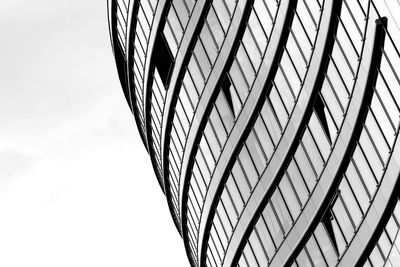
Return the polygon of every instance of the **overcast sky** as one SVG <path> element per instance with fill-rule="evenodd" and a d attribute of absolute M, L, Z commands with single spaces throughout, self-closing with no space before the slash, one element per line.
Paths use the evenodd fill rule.
<path fill-rule="evenodd" d="M 165 198 L 155 178 L 149 159 L 135 127 L 134 119 L 129 110 L 120 87 L 109 41 L 105 0 L 0 0 L 0 219 L 0 266 L 100 266 L 189 266 L 182 241 L 173 224 Z"/>

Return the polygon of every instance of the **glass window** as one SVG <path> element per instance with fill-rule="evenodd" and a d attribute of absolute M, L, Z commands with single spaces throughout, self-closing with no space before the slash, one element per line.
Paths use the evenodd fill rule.
<path fill-rule="evenodd" d="M 332 208 L 334 215 L 334 216 L 342 231 L 346 239 L 347 243 L 349 243 L 354 233 L 354 229 L 349 217 L 349 216 L 339 196 L 336 201 Z"/>
<path fill-rule="evenodd" d="M 225 206 L 224 207 L 223 202 L 220 202 L 218 205 L 217 209 L 219 217 L 224 228 L 227 234 L 230 236 L 233 230 L 233 225 L 229 219 Z"/>
<path fill-rule="evenodd" d="M 317 143 L 319 151 L 320 151 L 323 157 L 324 161 L 326 161 L 329 156 L 331 151 L 331 147 L 329 143 L 327 138 L 327 134 L 329 135 L 330 134 L 329 138 L 330 138 L 334 139 L 333 135 L 336 135 L 336 130 L 332 129 L 328 129 L 328 133 L 322 129 L 320 121 L 315 114 L 315 110 L 310 119 L 309 125 L 310 127 L 309 128 L 316 143 Z M 325 120 L 326 119 L 331 117 L 322 115 L 324 116 Z M 326 121 L 327 122 L 330 120 L 326 120 Z"/>
<path fill-rule="evenodd" d="M 287 169 L 288 180 L 289 178 L 292 183 L 293 183 L 294 187 L 302 205 L 303 206 L 304 206 L 307 200 L 309 195 L 309 191 L 305 183 L 304 179 L 297 166 L 296 162 L 293 158 Z"/>
<path fill-rule="evenodd" d="M 248 83 L 243 75 L 240 65 L 240 64 L 237 59 L 238 58 L 235 58 L 230 69 L 229 74 L 231 80 L 242 103 L 244 102 L 247 96 L 249 88 L 249 84 Z"/>
<path fill-rule="evenodd" d="M 185 25 L 187 25 L 189 18 L 189 14 L 191 10 L 191 9 L 189 10 L 184 0 L 174 0 L 173 3 L 173 7 L 175 8 L 176 12 L 179 17 L 181 23 L 185 28 Z"/>
<path fill-rule="evenodd" d="M 222 28 L 223 26 L 224 32 L 227 32 L 228 27 L 230 23 L 230 19 L 231 15 L 227 9 L 225 7 L 224 3 L 221 1 L 214 1 L 210 9 L 210 13 L 211 13 L 215 12 L 216 16 L 221 23 Z"/>
<path fill-rule="evenodd" d="M 244 204 L 244 202 L 235 182 L 234 183 L 233 179 L 229 179 L 226 183 L 226 187 L 228 190 L 234 205 L 235 205 L 237 211 L 240 212 L 242 211 Z"/>
<path fill-rule="evenodd" d="M 300 252 L 300 253 L 296 259 L 297 265 L 300 266 L 309 267 L 313 267 L 310 262 L 304 249 Z"/>
<path fill-rule="evenodd" d="M 298 168 L 300 169 L 302 176 L 306 182 L 309 190 L 310 191 L 313 189 L 316 182 L 316 178 L 314 172 L 309 163 L 309 161 L 305 153 L 305 152 L 301 146 L 299 146 L 295 154 L 295 158 L 297 162 L 299 162 L 302 164 L 298 164 Z"/>
<path fill-rule="evenodd" d="M 272 155 L 274 150 L 274 145 L 266 128 L 260 115 L 259 115 L 253 127 L 253 131 L 255 132 L 259 139 L 264 153 L 265 153 L 267 158 L 271 158 Z"/>
<path fill-rule="evenodd" d="M 333 230 L 334 235 L 337 249 L 338 249 L 339 255 L 342 255 L 346 247 L 346 241 L 345 241 L 340 228 L 336 220 L 332 220 L 332 224 Z M 334 242 L 333 240 L 332 242 Z"/>
<path fill-rule="evenodd" d="M 375 177 L 379 182 L 383 173 L 383 168 L 384 164 L 383 161 L 380 156 L 377 152 L 376 147 L 370 140 L 371 140 L 368 136 L 367 131 L 365 131 L 365 127 L 364 126 L 364 131 L 362 132 L 360 137 L 359 144 L 364 155 L 366 160 L 371 168 L 374 174 Z"/>
<path fill-rule="evenodd" d="M 313 169 L 316 171 L 317 179 L 322 171 L 324 164 L 324 162 L 311 134 L 307 126 L 303 135 L 301 143 L 302 143 L 302 148 L 305 150 L 307 155 L 311 161 Z"/>
<path fill-rule="evenodd" d="M 199 65 L 204 77 L 206 78 L 208 77 L 211 70 L 211 67 L 212 63 L 210 62 L 205 50 L 204 49 L 204 45 L 201 40 L 200 38 L 199 38 L 194 49 L 195 57 Z"/>
<path fill-rule="evenodd" d="M 266 207 L 263 212 L 263 216 L 271 235 L 272 239 L 273 239 L 275 244 L 280 244 L 283 240 L 283 234 L 280 227 L 275 214 L 272 209 L 270 204 L 268 203 Z"/>
<path fill-rule="evenodd" d="M 258 180 L 259 175 L 256 170 L 251 157 L 249 153 L 246 145 L 245 144 L 242 148 L 238 158 L 239 163 L 243 169 L 244 172 L 250 184 L 252 189 L 254 188 Z"/>
<path fill-rule="evenodd" d="M 250 192 L 251 189 L 249 184 L 247 180 L 244 176 L 242 171 L 239 166 L 239 164 L 237 161 L 233 167 L 231 176 L 228 178 L 231 179 L 233 178 L 236 184 L 239 189 L 244 201 L 247 202 L 248 198 L 250 197 L 251 191 Z"/>
<path fill-rule="evenodd" d="M 260 266 L 254 256 L 253 249 L 251 247 L 250 241 L 248 241 L 247 245 L 245 247 L 243 253 L 246 255 L 246 259 L 250 267 L 251 266 Z"/>
<path fill-rule="evenodd" d="M 262 2 L 260 1 L 255 1 L 253 7 L 253 9 L 248 22 L 248 28 L 250 32 L 252 37 L 256 43 L 260 58 L 263 54 L 266 48 L 268 40 L 263 29 L 255 10 L 256 10 L 256 2 Z"/>
<path fill-rule="evenodd" d="M 225 143 L 227 136 L 222 120 L 219 113 L 218 114 L 218 109 L 214 106 L 211 112 L 210 117 L 210 122 L 212 122 L 212 125 L 214 129 L 214 133 L 218 136 L 217 137 L 219 144 L 223 145 Z"/>
<path fill-rule="evenodd" d="M 246 145 L 249 151 L 249 153 L 252 159 L 259 175 L 261 175 L 265 167 L 267 160 L 266 156 L 263 151 L 261 147 L 261 141 L 256 134 L 257 133 L 253 130 L 252 130 L 249 135 L 246 141 Z"/>
<path fill-rule="evenodd" d="M 261 116 L 265 126 L 268 127 L 268 131 L 272 140 L 273 140 L 274 146 L 275 147 L 278 143 L 280 139 L 281 135 L 281 127 L 278 123 L 274 115 L 274 113 L 271 109 L 271 106 L 270 101 L 265 101 L 263 107 L 261 111 Z"/>
<path fill-rule="evenodd" d="M 318 225 L 314 233 L 316 240 L 317 240 L 323 254 L 328 264 L 328 266 L 335 266 L 337 262 L 337 256 L 335 252 L 335 250 L 330 239 L 329 238 L 325 233 L 325 229 L 324 229 L 322 224 L 318 224 Z"/>
<path fill-rule="evenodd" d="M 221 151 L 221 146 L 216 137 L 215 134 L 214 130 L 212 128 L 212 124 L 209 120 L 204 130 L 204 137 L 208 140 L 206 140 L 209 145 L 210 149 L 211 150 L 213 155 L 213 159 L 218 159 Z"/>
<path fill-rule="evenodd" d="M 206 22 L 200 34 L 200 38 L 204 44 L 207 44 L 204 47 L 212 63 L 213 62 L 214 63 L 217 57 L 219 48 L 217 44 L 213 34 L 211 33 L 208 22 Z"/>
<path fill-rule="evenodd" d="M 170 23 L 166 23 L 164 27 L 163 33 L 165 37 L 172 54 L 175 56 L 178 50 L 178 46 L 176 42 L 176 37 L 175 37 L 170 25 L 168 24 Z"/>
<path fill-rule="evenodd" d="M 196 160 L 200 170 L 202 173 L 205 180 L 206 184 L 208 184 L 210 180 L 211 171 L 207 164 L 206 165 L 205 159 L 203 155 L 202 149 L 200 147 L 196 156 Z"/>
<path fill-rule="evenodd" d="M 296 99 L 301 87 L 301 81 L 296 69 L 295 68 L 292 62 L 290 55 L 289 55 L 287 50 L 285 49 L 282 56 L 280 63 L 280 68 L 284 77 L 288 84 L 291 91 L 292 97 L 294 99 Z"/>
<path fill-rule="evenodd" d="M 313 235 L 312 235 L 308 241 L 306 245 L 308 251 L 314 265 L 317 266 L 326 266 L 324 259 Z"/>
<path fill-rule="evenodd" d="M 253 234 L 257 231 L 258 234 L 261 240 L 269 258 L 272 258 L 275 252 L 275 246 L 273 242 L 269 233 L 269 231 L 266 226 L 261 216 L 257 221 L 255 229 L 253 230 Z"/>
<path fill-rule="evenodd" d="M 300 203 L 299 203 L 295 194 L 293 190 L 294 190 L 292 185 L 291 182 L 285 174 L 279 184 L 279 188 L 286 203 L 292 216 L 292 218 L 296 219 L 300 213 Z"/>
<path fill-rule="evenodd" d="M 178 18 L 178 14 L 176 12 L 173 5 L 172 7 L 171 5 L 170 11 L 169 9 L 168 17 L 167 19 L 173 30 L 174 36 L 175 34 L 177 43 L 180 43 L 181 38 L 182 40 L 183 32 L 183 28 Z"/>
<path fill-rule="evenodd" d="M 388 157 L 389 150 L 390 148 L 377 121 L 375 116 L 374 115 L 373 111 L 370 110 L 370 111 L 367 116 L 364 127 L 369 138 L 371 143 L 373 144 L 379 154 L 380 160 L 384 161 L 381 163 L 385 164 Z"/>
<path fill-rule="evenodd" d="M 216 106 L 221 117 L 226 130 L 226 133 L 229 133 L 233 126 L 234 122 L 232 112 L 231 112 L 225 97 L 223 93 L 219 93 L 218 97 L 216 101 Z"/>
<path fill-rule="evenodd" d="M 224 249 L 221 240 L 219 236 L 219 233 L 217 232 L 215 227 L 213 223 L 211 231 L 210 236 L 211 237 L 216 249 L 218 257 L 221 258 L 224 254 Z"/>
<path fill-rule="evenodd" d="M 265 249 L 262 243 L 262 240 L 260 243 L 260 240 L 257 229 L 254 229 L 252 233 L 249 238 L 249 241 L 248 241 L 251 246 L 252 249 L 258 265 L 255 266 L 267 266 L 268 264 L 268 260 L 265 253 Z"/>
<path fill-rule="evenodd" d="M 273 107 L 273 109 L 275 113 L 276 114 L 281 126 L 284 127 L 286 124 L 288 120 L 288 114 L 286 109 L 282 102 L 279 94 L 274 85 L 273 85 L 270 92 L 269 99 L 270 102 Z"/>
<path fill-rule="evenodd" d="M 278 218 L 285 234 L 287 234 L 291 228 L 292 224 L 292 219 L 288 211 L 286 204 L 283 199 L 280 193 L 279 189 L 275 190 L 271 198 L 271 204 L 274 208 L 276 212 Z"/>
<path fill-rule="evenodd" d="M 379 252 L 377 247 L 375 247 L 369 257 L 369 259 L 371 262 L 373 266 L 383 266 L 384 262 L 380 253 Z"/>
<path fill-rule="evenodd" d="M 232 202 L 232 201 L 228 200 L 231 198 L 229 194 L 229 190 L 226 189 L 226 186 L 224 191 L 223 189 L 223 192 L 221 196 L 221 200 L 227 212 L 228 217 L 232 225 L 236 225 L 237 219 L 239 214 Z"/>
<path fill-rule="evenodd" d="M 198 94 L 199 95 L 201 95 L 203 90 L 205 79 L 205 78 L 202 73 L 197 64 L 195 58 L 195 56 L 193 56 L 190 61 L 188 66 L 190 74 L 191 77 L 193 81 Z"/>
<path fill-rule="evenodd" d="M 341 197 L 347 208 L 351 213 L 352 220 L 354 223 L 356 227 L 361 223 L 362 218 L 363 214 L 360 209 L 353 193 L 347 182 L 348 181 L 344 178 L 341 182 L 339 186 Z"/>
<path fill-rule="evenodd" d="M 291 58 L 296 69 L 301 77 L 304 77 L 306 72 L 306 65 L 308 64 L 307 59 L 303 51 L 300 47 L 295 38 L 292 32 L 290 32 L 286 45 L 287 50 L 290 51 L 291 57 Z"/>
<path fill-rule="evenodd" d="M 369 191 L 370 196 L 374 195 L 374 193 L 376 189 L 376 184 L 377 184 L 374 176 L 359 146 L 357 144 L 355 151 L 354 151 L 352 160 L 360 178 L 366 185 Z"/>
<path fill-rule="evenodd" d="M 248 56 L 251 62 L 251 64 L 255 71 L 257 71 L 259 66 L 261 62 L 261 52 L 254 39 L 252 35 L 251 29 L 250 29 L 248 25 L 243 36 L 242 43 L 243 47 L 244 45 L 244 49 L 248 54 Z"/>
<path fill-rule="evenodd" d="M 346 107 L 348 102 L 348 93 L 347 89 L 343 83 L 343 81 L 335 66 L 335 64 L 330 63 L 327 72 L 326 78 L 330 85 L 332 89 L 332 92 L 334 92 L 336 97 L 339 101 L 342 107 Z M 333 62 L 333 59 L 331 59 L 331 62 Z"/>

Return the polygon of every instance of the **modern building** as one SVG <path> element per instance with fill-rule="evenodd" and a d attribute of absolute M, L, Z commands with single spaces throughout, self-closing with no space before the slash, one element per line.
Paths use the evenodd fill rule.
<path fill-rule="evenodd" d="M 109 28 L 118 72 L 124 94 L 134 116 L 144 145 L 149 153 L 157 179 L 166 197 L 174 222 L 183 239 L 191 266 L 347 266 L 400 266 L 400 179 L 400 141 L 398 137 L 400 122 L 400 5 L 398 0 L 147 0 L 108 0 Z"/>

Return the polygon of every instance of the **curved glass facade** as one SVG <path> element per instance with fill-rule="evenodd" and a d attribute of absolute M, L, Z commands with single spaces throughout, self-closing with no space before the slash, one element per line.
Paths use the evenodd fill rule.
<path fill-rule="evenodd" d="M 108 0 L 110 35 L 123 91 L 135 117 L 140 134 L 148 151 L 161 187 L 166 196 L 173 219 L 183 239 L 191 266 L 242 266 L 400 266 L 399 238 L 400 146 L 398 139 L 400 123 L 400 31 L 400 3 L 395 0 L 161 0 Z"/>

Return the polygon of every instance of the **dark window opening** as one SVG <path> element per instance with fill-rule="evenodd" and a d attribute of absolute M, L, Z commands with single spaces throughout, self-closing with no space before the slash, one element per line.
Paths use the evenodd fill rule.
<path fill-rule="evenodd" d="M 327 137 L 330 144 L 331 146 L 332 144 L 331 136 L 330 132 L 327 119 L 325 112 L 326 107 L 322 99 L 320 94 L 318 92 L 316 99 L 314 103 L 314 109 L 316 114 Z"/>
<path fill-rule="evenodd" d="M 332 222 L 334 219 L 332 208 L 337 199 L 338 195 L 339 195 L 340 191 L 337 191 L 334 196 L 330 204 L 329 203 L 329 207 L 323 216 L 321 221 L 324 226 L 329 237 L 332 243 L 337 254 L 338 256 L 339 254 L 339 250 L 338 243 L 336 240 L 335 233 L 333 229 L 333 225 Z"/>
<path fill-rule="evenodd" d="M 242 108 L 242 104 L 237 91 L 229 75 L 225 74 L 224 78 L 220 87 L 223 93 L 228 104 L 230 113 L 231 113 L 233 118 L 236 118 L 239 114 Z"/>
<path fill-rule="evenodd" d="M 234 111 L 234 106 L 231 93 L 230 91 L 231 83 L 230 79 L 229 79 L 226 74 L 222 82 L 221 87 L 222 90 L 228 103 L 228 104 L 233 115 L 235 114 Z"/>
<path fill-rule="evenodd" d="M 173 57 L 167 42 L 163 33 L 164 32 L 160 32 L 157 37 L 154 47 L 154 50 L 153 59 L 155 63 L 154 65 L 157 70 L 164 85 L 165 89 L 167 89 L 174 61 L 173 62 Z"/>

